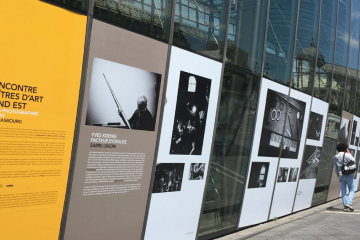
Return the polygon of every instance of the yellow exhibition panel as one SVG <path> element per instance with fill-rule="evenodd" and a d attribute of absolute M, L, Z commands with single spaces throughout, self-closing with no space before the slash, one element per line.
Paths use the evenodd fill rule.
<path fill-rule="evenodd" d="M 24 1 L 0 1 L 0 165 L 0 239 L 13 240 L 54 240 L 58 238 L 68 175 L 74 132 L 81 75 L 86 26 L 86 16 L 80 15 L 37 0 L 28 0 Z"/>

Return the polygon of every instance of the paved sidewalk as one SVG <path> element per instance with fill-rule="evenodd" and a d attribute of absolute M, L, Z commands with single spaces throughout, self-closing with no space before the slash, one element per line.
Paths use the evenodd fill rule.
<path fill-rule="evenodd" d="M 239 240 L 243 239 L 258 240 L 263 240 L 267 239 L 276 240 L 284 240 L 301 239 L 305 240 L 320 239 L 327 240 L 350 239 L 360 239 L 360 192 L 355 193 L 355 194 L 352 206 L 355 208 L 355 212 L 342 212 L 343 206 L 340 198 L 325 204 L 297 213 L 281 218 L 276 221 L 273 221 L 261 224 L 217 239 L 219 240 Z"/>

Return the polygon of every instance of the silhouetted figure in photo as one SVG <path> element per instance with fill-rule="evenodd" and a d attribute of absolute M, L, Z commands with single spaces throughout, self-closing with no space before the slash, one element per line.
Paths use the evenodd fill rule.
<path fill-rule="evenodd" d="M 132 130 L 133 129 L 151 131 L 155 130 L 154 129 L 154 122 L 153 117 L 147 108 L 147 98 L 144 96 L 140 96 L 137 102 L 138 107 L 133 114 L 129 121 Z"/>

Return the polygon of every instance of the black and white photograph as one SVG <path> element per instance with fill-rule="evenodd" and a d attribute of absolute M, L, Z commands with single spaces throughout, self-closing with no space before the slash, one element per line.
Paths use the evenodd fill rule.
<path fill-rule="evenodd" d="M 189 180 L 202 180 L 204 179 L 205 163 L 191 163 L 190 165 L 189 176 Z"/>
<path fill-rule="evenodd" d="M 250 173 L 248 188 L 261 188 L 266 187 L 267 177 L 268 176 L 269 164 L 271 163 L 267 162 L 252 162 Z"/>
<path fill-rule="evenodd" d="M 170 154 L 187 155 L 201 155 L 203 144 L 208 110 L 211 80 L 197 75 L 181 71 L 180 74 L 179 85 L 175 113 L 172 136 L 170 150 Z"/>
<path fill-rule="evenodd" d="M 348 142 L 348 138 L 350 130 L 350 121 L 348 119 L 344 118 L 342 118 L 339 133 L 339 137 L 338 141 L 341 143 L 346 143 Z"/>
<path fill-rule="evenodd" d="M 309 124 L 308 129 L 307 138 L 310 139 L 319 141 L 320 139 L 322 127 L 323 121 L 323 115 L 316 113 L 311 111 L 309 120 Z"/>
<path fill-rule="evenodd" d="M 349 149 L 350 153 L 354 158 L 355 156 L 355 150 L 353 149 Z"/>
<path fill-rule="evenodd" d="M 316 179 L 319 167 L 319 165 L 322 149 L 321 147 L 306 145 L 305 148 L 302 164 L 301 168 L 300 179 Z"/>
<path fill-rule="evenodd" d="M 94 58 L 90 88 L 88 108 L 86 118 L 86 125 L 127 129 L 149 131 L 154 131 L 156 122 L 157 110 L 159 99 L 159 94 L 161 79 L 161 74 L 159 74 L 117 63 L 97 58 Z"/>
<path fill-rule="evenodd" d="M 154 183 L 152 193 L 157 193 L 170 192 L 181 191 L 182 182 L 183 178 L 184 167 L 185 163 L 161 163 L 156 166 Z"/>
<path fill-rule="evenodd" d="M 306 103 L 302 101 L 289 97 L 281 93 L 268 89 L 261 136 L 258 155 L 268 157 L 278 157 L 282 147 L 282 152 L 281 157 L 284 158 L 296 159 L 298 157 L 299 147 L 302 135 L 302 130 L 303 126 Z M 288 109 L 286 114 L 286 109 L 287 99 L 289 102 Z M 283 139 L 282 136 L 283 130 L 285 130 Z"/>
<path fill-rule="evenodd" d="M 296 182 L 298 173 L 299 172 L 299 168 L 295 167 L 291 167 L 293 168 L 290 168 L 290 170 L 288 182 Z"/>
<path fill-rule="evenodd" d="M 353 125 L 351 133 L 350 145 L 354 145 L 357 146 L 356 142 L 359 142 L 357 141 L 356 140 L 356 136 L 357 126 L 357 122 L 355 119 L 353 122 Z"/>
<path fill-rule="evenodd" d="M 280 182 L 287 182 L 288 175 L 289 171 L 289 168 L 287 167 L 280 167 L 278 171 L 277 180 L 278 184 Z"/>

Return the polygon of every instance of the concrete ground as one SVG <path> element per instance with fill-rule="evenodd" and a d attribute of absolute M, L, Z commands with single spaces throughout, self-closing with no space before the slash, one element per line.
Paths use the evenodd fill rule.
<path fill-rule="evenodd" d="M 360 239 L 360 192 L 355 193 L 355 194 L 352 206 L 355 208 L 355 212 L 343 212 L 343 206 L 340 198 L 325 204 L 281 218 L 275 221 L 272 221 L 262 224 L 219 238 L 217 240 L 238 240 L 242 239 L 259 240 L 271 239 L 272 240 L 294 240 L 300 239 L 307 240 L 320 239 L 327 240 L 350 239 Z"/>

